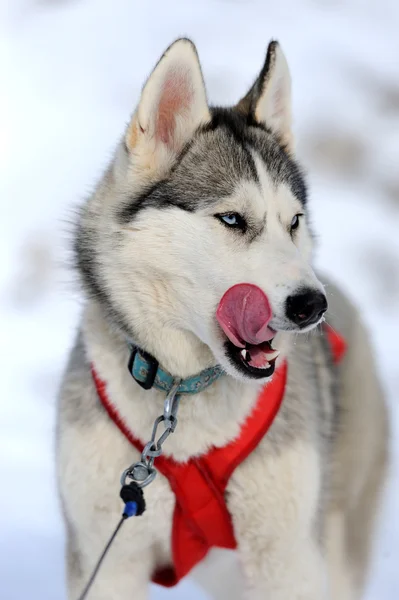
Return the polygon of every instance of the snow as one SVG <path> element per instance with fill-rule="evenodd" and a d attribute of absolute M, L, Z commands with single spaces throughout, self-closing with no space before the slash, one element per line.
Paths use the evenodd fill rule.
<path fill-rule="evenodd" d="M 378 364 L 391 407 L 393 462 L 367 600 L 393 600 L 397 598 L 399 553 L 399 412 L 396 401 L 399 378 L 395 342 L 399 335 L 398 303 L 399 299 L 399 181 L 397 173 L 399 102 L 398 63 L 399 4 L 392 0 L 331 0 L 327 2 L 283 0 L 273 3 L 236 0 L 130 2 L 126 0 L 7 0 L 0 3 L 0 146 L 2 217 L 0 221 L 0 306 L 2 350 L 2 387 L 0 421 L 0 563 L 1 597 L 5 600 L 64 599 L 63 532 L 55 485 L 54 449 L 55 399 L 60 378 L 78 321 L 80 301 L 74 279 L 68 270 L 70 227 L 76 207 L 89 192 L 106 163 L 135 103 L 140 87 L 164 48 L 177 36 L 188 35 L 197 43 L 212 103 L 233 103 L 245 92 L 260 67 L 268 40 L 277 37 L 282 43 L 292 70 L 294 85 L 294 112 L 299 151 L 310 171 L 314 227 L 319 235 L 318 264 L 340 282 L 360 307 L 373 335 Z M 152 588 L 152 599 L 205 598 L 192 582 L 186 580 L 176 592 Z"/>

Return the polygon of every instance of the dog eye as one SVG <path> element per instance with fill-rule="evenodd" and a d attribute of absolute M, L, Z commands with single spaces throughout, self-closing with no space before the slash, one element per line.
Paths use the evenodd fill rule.
<path fill-rule="evenodd" d="M 231 228 L 242 229 L 240 230 L 245 231 L 247 225 L 245 219 L 238 213 L 227 213 L 223 214 L 218 214 L 214 216 L 229 228 Z"/>
<path fill-rule="evenodd" d="M 302 213 L 297 213 L 292 219 L 290 226 L 290 232 L 292 232 L 298 228 L 299 227 L 300 219 L 303 215 Z"/>
<path fill-rule="evenodd" d="M 221 215 L 220 218 L 225 224 L 229 226 L 233 226 L 233 227 L 238 225 L 238 221 L 239 215 L 235 214 L 237 213 L 231 213 L 233 214 Z"/>

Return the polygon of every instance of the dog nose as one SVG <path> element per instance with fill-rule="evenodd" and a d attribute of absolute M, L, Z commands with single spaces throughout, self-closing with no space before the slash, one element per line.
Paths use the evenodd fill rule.
<path fill-rule="evenodd" d="M 302 328 L 318 322 L 326 311 L 328 306 L 325 295 L 319 291 L 308 289 L 304 289 L 299 293 L 288 297 L 286 301 L 286 315 L 289 319 Z"/>

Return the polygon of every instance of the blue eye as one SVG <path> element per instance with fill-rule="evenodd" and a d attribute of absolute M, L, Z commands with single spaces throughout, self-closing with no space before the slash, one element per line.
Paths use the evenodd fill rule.
<path fill-rule="evenodd" d="M 298 214 L 294 216 L 291 222 L 290 227 L 290 232 L 292 232 L 298 228 L 299 227 L 300 219 L 303 215 L 302 213 L 298 213 Z"/>
<path fill-rule="evenodd" d="M 244 232 L 247 228 L 247 224 L 244 218 L 238 213 L 227 213 L 223 214 L 218 214 L 214 216 L 219 220 L 226 226 L 230 228 L 239 229 Z"/>
<path fill-rule="evenodd" d="M 220 217 L 223 222 L 230 226 L 237 226 L 238 224 L 238 219 L 237 217 L 238 215 L 234 213 L 231 214 L 223 215 L 220 216 Z"/>

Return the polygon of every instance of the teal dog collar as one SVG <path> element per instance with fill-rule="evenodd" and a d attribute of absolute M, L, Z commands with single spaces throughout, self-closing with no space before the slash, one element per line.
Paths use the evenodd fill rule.
<path fill-rule="evenodd" d="M 175 384 L 177 379 L 160 367 L 158 362 L 153 356 L 134 346 L 130 346 L 132 350 L 129 361 L 128 366 L 129 371 L 137 383 L 142 387 L 147 390 L 153 387 L 164 392 L 168 393 Z M 198 374 L 180 381 L 176 394 L 195 394 L 203 391 L 225 373 L 220 365 L 205 369 Z"/>

